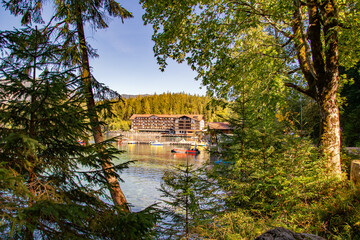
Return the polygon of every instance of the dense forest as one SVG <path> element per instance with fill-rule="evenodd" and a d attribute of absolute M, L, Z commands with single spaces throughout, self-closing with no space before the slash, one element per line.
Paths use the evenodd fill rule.
<path fill-rule="evenodd" d="M 205 116 L 206 121 L 212 122 L 213 121 L 224 121 L 226 114 L 226 109 L 219 106 L 216 106 L 210 97 L 200 96 L 183 93 L 164 93 L 159 95 L 155 94 L 153 95 L 139 96 L 127 98 L 123 98 L 112 105 L 112 112 L 115 114 L 104 119 L 105 123 L 106 122 L 108 130 L 129 130 L 130 126 L 130 122 L 129 119 L 132 114 L 200 114 Z"/>
<path fill-rule="evenodd" d="M 130 130 L 130 123 L 129 119 L 132 114 L 203 114 L 207 122 L 227 121 L 232 110 L 227 105 L 229 104 L 223 101 L 218 101 L 207 96 L 200 96 L 183 93 L 162 93 L 162 94 L 130 96 L 125 95 L 121 100 L 117 100 L 113 99 L 111 110 L 113 114 L 107 115 L 103 115 L 103 121 L 107 124 L 104 126 L 106 130 Z M 360 142 L 359 133 L 359 123 L 358 119 L 360 114 L 359 84 L 360 80 L 358 68 L 352 68 L 347 71 L 342 67 L 341 74 L 346 75 L 349 80 L 344 82 L 343 86 L 339 91 L 342 100 L 341 107 L 342 111 L 340 112 L 342 133 L 343 146 L 348 146 L 350 147 L 359 146 Z M 320 129 L 318 107 L 315 102 L 308 98 L 299 98 L 299 94 L 294 94 L 288 97 L 287 101 L 289 112 L 292 112 L 293 117 L 296 116 L 295 122 L 299 126 L 302 121 L 302 127 L 311 137 L 315 144 L 319 139 Z"/>
<path fill-rule="evenodd" d="M 356 66 L 347 70 L 343 67 L 340 68 L 340 73 L 344 74 L 349 80 L 345 82 L 340 94 L 343 98 L 343 102 L 341 116 L 342 139 L 344 146 L 360 146 L 360 120 L 359 122 L 360 114 L 360 75 L 359 71 L 360 67 L 360 62 Z"/>

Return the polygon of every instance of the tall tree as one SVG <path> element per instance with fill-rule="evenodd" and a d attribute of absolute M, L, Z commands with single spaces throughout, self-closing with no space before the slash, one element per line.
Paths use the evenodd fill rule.
<path fill-rule="evenodd" d="M 2 55 L 0 59 L 0 210 L 0 238 L 8 239 L 111 239 L 115 236 L 120 239 L 133 239 L 146 238 L 153 227 L 154 215 L 147 210 L 142 213 L 126 213 L 120 207 L 107 203 L 106 185 L 98 158 L 105 157 L 110 160 L 120 152 L 106 140 L 98 145 L 82 146 L 76 140 L 81 139 L 87 140 L 90 127 L 87 112 L 82 108 L 86 98 L 81 92 L 81 80 L 76 73 L 77 67 L 63 65 L 60 61 L 63 49 L 61 43 L 51 41 L 49 28 L 38 30 L 27 28 L 21 31 L 16 30 L 12 31 L 0 32 Z M 115 171 L 120 171 L 123 166 L 115 166 Z M 98 151 L 99 147 L 104 151 Z"/>
<path fill-rule="evenodd" d="M 92 23 L 97 29 L 109 27 L 104 19 L 107 12 L 110 16 L 119 17 L 122 19 L 132 17 L 132 14 L 122 7 L 118 2 L 111 0 L 105 0 L 101 1 L 91 0 L 80 1 L 72 0 L 66 0 L 64 1 L 55 1 L 56 10 L 55 17 L 65 22 L 63 33 L 71 33 L 68 28 L 73 25 L 77 34 L 77 38 L 79 55 L 79 59 L 70 59 L 80 66 L 83 83 L 83 91 L 86 97 L 86 103 L 92 128 L 93 135 L 96 145 L 104 141 L 103 135 L 101 129 L 101 125 L 98 118 L 93 89 L 94 85 L 89 62 L 89 47 L 86 41 L 84 29 L 84 24 L 88 22 Z M 38 22 L 42 22 L 40 13 L 42 6 L 42 1 L 38 0 L 33 2 L 23 1 L 4 1 L 7 8 L 15 15 L 23 14 L 22 24 L 30 23 L 33 19 Z M 104 172 L 114 204 L 119 205 L 126 203 L 126 199 L 123 193 L 111 163 L 109 159 L 101 159 Z M 71 40 L 71 35 L 67 38 Z"/>
<path fill-rule="evenodd" d="M 282 73 L 284 84 L 314 99 L 319 106 L 321 119 L 321 138 L 320 142 L 322 153 L 327 156 L 329 164 L 335 174 L 341 174 L 340 153 L 340 135 L 339 112 L 337 104 L 337 91 L 339 83 L 338 71 L 339 59 L 339 44 L 341 53 L 346 52 L 357 43 L 358 11 L 359 6 L 355 0 L 340 1 L 334 0 L 323 0 L 319 1 L 309 0 L 303 1 L 297 0 L 233 1 L 225 0 L 215 1 L 189 0 L 185 1 L 149 0 L 142 0 L 143 6 L 146 10 L 144 17 L 146 24 L 152 24 L 154 31 L 153 39 L 155 43 L 154 50 L 161 68 L 165 69 L 167 58 L 172 58 L 179 62 L 187 61 L 191 68 L 199 73 L 197 79 L 202 79 L 204 85 L 218 97 L 228 97 L 236 83 L 217 77 L 225 71 L 230 72 L 235 71 L 231 59 L 237 58 L 244 68 L 251 66 L 253 60 L 249 57 L 246 45 L 245 38 L 255 42 L 259 53 L 252 58 L 268 55 L 283 60 L 282 67 L 278 66 L 278 71 Z M 350 53 L 354 60 L 359 57 L 359 53 Z M 346 41 L 339 42 L 339 38 L 343 40 L 344 36 L 348 37 Z M 341 56 L 341 60 L 349 60 Z"/>
<path fill-rule="evenodd" d="M 62 6 L 66 10 L 73 9 L 75 10 L 74 14 L 75 18 L 76 28 L 78 36 L 79 47 L 81 58 L 80 64 L 82 72 L 82 76 L 84 84 L 84 90 L 87 100 L 87 107 L 90 114 L 90 121 L 92 125 L 92 130 L 95 143 L 100 143 L 104 141 L 100 123 L 97 116 L 94 97 L 92 89 L 93 89 L 91 78 L 89 61 L 87 43 L 85 38 L 84 27 L 85 19 L 84 21 L 83 15 L 88 16 L 90 21 L 93 21 L 98 27 L 103 28 L 107 27 L 101 15 L 97 13 L 101 5 L 100 6 L 101 1 L 93 1 L 88 5 L 82 5 L 80 1 L 70 1 L 65 5 L 59 6 L 59 10 Z M 114 173 L 110 159 L 102 159 L 102 167 L 105 173 L 106 180 L 110 185 L 110 191 L 114 204 L 122 205 L 127 203 L 125 196 L 121 190 L 119 182 Z M 109 14 L 113 16 L 120 16 L 122 19 L 133 16 L 116 2 L 111 0 L 102 2 L 105 3 L 105 7 Z M 68 21 L 73 22 L 72 16 Z M 61 10 L 59 16 L 62 17 Z M 68 15 L 63 15 L 63 17 L 68 17 Z"/>
<path fill-rule="evenodd" d="M 150 114 L 151 112 L 150 104 L 148 98 L 146 97 L 141 100 L 142 112 L 140 113 L 145 114 Z"/>

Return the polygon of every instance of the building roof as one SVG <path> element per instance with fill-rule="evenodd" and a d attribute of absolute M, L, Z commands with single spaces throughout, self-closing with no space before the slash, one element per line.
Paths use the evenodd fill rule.
<path fill-rule="evenodd" d="M 208 129 L 219 130 L 231 130 L 233 129 L 230 124 L 231 123 L 225 122 L 209 122 L 208 125 Z"/>
<path fill-rule="evenodd" d="M 138 117 L 144 117 L 149 118 L 147 117 L 155 116 L 161 118 L 179 118 L 185 116 L 199 121 L 204 120 L 204 116 L 202 115 L 198 115 L 180 114 L 172 114 L 174 115 L 168 114 L 133 114 L 130 118 L 130 120 L 136 119 Z"/>

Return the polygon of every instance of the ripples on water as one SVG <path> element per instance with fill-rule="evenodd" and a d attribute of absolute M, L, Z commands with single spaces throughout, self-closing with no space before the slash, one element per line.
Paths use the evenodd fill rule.
<path fill-rule="evenodd" d="M 135 164 L 131 164 L 129 168 L 124 170 L 120 175 L 125 182 L 120 185 L 128 201 L 132 206 L 132 211 L 139 211 L 157 202 L 160 202 L 161 197 L 161 193 L 159 190 L 162 176 L 165 170 L 170 168 L 175 165 L 185 164 L 188 159 L 189 164 L 200 165 L 209 159 L 209 155 L 204 150 L 197 156 L 192 155 L 171 153 L 171 148 L 184 148 L 184 146 L 167 145 L 159 146 L 154 146 L 146 144 L 124 144 L 117 146 L 124 151 L 114 162 L 116 164 L 131 160 L 136 160 Z"/>

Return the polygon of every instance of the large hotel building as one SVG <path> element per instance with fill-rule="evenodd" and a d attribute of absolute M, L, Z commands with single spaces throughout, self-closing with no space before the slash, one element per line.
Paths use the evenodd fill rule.
<path fill-rule="evenodd" d="M 146 132 L 159 132 L 179 134 L 192 134 L 203 130 L 205 126 L 204 115 L 177 115 L 155 114 L 135 114 L 130 117 L 131 123 L 131 129 L 135 131 Z"/>

